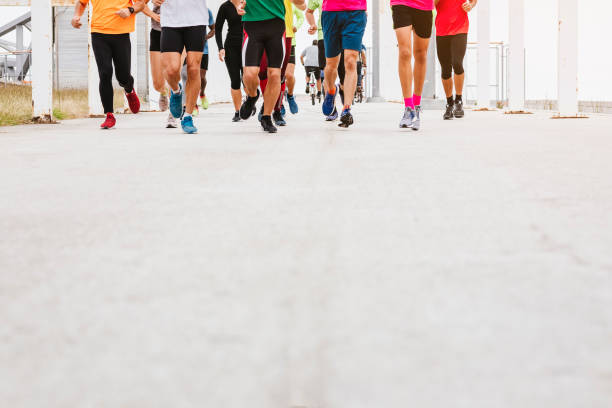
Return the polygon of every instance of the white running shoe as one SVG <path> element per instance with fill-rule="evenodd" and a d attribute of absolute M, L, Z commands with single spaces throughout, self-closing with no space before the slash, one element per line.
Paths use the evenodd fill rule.
<path fill-rule="evenodd" d="M 169 114 L 168 116 L 166 128 L 177 128 L 178 126 L 177 119 L 172 116 L 172 114 Z"/>

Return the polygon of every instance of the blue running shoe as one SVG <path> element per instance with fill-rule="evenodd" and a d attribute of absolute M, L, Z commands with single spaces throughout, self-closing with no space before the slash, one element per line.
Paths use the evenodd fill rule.
<path fill-rule="evenodd" d="M 336 91 L 333 95 L 329 93 L 326 94 L 324 101 L 322 105 L 322 111 L 325 116 L 329 116 L 333 113 L 335 106 L 335 98 L 338 93 L 338 87 L 336 87 Z"/>
<path fill-rule="evenodd" d="M 336 108 L 334 106 L 334 109 L 331 115 L 327 116 L 326 116 L 325 120 L 328 121 L 333 121 L 337 119 L 338 117 L 338 113 Z"/>
<path fill-rule="evenodd" d="M 189 134 L 193 134 L 197 133 L 197 129 L 194 125 L 192 116 L 188 115 L 190 116 L 185 116 L 181 121 L 181 125 L 183 132 Z"/>
<path fill-rule="evenodd" d="M 281 104 L 281 113 L 284 117 L 286 115 L 286 111 L 284 105 L 285 104 Z"/>
<path fill-rule="evenodd" d="M 183 110 L 182 95 L 183 91 L 182 86 L 179 82 L 179 92 L 175 93 L 171 90 L 170 93 L 170 99 L 169 106 L 170 112 L 174 118 L 181 118 Z"/>
<path fill-rule="evenodd" d="M 287 100 L 290 108 L 290 112 L 293 114 L 297 114 L 299 110 L 298 106 L 295 99 L 294 95 L 291 95 L 287 94 Z"/>

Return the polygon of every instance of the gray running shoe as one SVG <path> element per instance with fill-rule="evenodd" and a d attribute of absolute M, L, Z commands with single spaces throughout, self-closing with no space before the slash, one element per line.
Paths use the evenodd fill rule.
<path fill-rule="evenodd" d="M 418 131 L 420 128 L 420 114 L 422 110 L 421 106 L 416 106 L 415 113 L 415 117 L 413 120 L 412 124 L 412 128 L 414 131 Z"/>
<path fill-rule="evenodd" d="M 176 118 L 173 117 L 172 114 L 169 114 L 168 116 L 166 128 L 177 128 L 178 126 Z"/>
<path fill-rule="evenodd" d="M 412 124 L 415 117 L 415 112 L 410 106 L 406 106 L 405 109 L 403 117 L 400 122 L 399 125 L 400 128 L 412 128 Z"/>
<path fill-rule="evenodd" d="M 159 98 L 158 105 L 161 112 L 165 112 L 168 109 L 169 105 L 168 96 L 164 94 L 161 94 Z"/>

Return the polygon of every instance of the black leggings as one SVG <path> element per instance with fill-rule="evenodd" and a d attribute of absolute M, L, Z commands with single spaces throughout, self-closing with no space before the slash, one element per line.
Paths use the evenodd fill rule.
<path fill-rule="evenodd" d="M 451 78 L 453 70 L 456 76 L 464 73 L 463 61 L 466 53 L 467 43 L 467 34 L 455 34 L 457 35 L 441 36 L 436 37 L 438 58 L 442 69 L 442 79 L 446 80 Z"/>
<path fill-rule="evenodd" d="M 133 88 L 134 80 L 131 74 L 131 44 L 129 34 L 113 34 L 91 33 L 92 46 L 98 68 L 99 76 L 99 91 L 103 107 L 105 113 L 113 112 L 113 88 L 112 84 L 113 66 L 114 65 L 116 78 L 121 87 L 128 93 L 132 92 Z"/>
<path fill-rule="evenodd" d="M 231 82 L 231 89 L 236 90 L 241 90 L 243 68 L 242 59 L 242 45 L 241 41 L 226 41 L 224 45 L 225 53 L 225 62 Z"/>

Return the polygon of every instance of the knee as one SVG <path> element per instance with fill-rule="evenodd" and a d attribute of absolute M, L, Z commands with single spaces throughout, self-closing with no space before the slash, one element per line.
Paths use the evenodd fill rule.
<path fill-rule="evenodd" d="M 412 54 L 411 50 L 407 47 L 406 47 L 399 49 L 399 59 L 405 62 L 411 62 L 412 60 Z"/>
<path fill-rule="evenodd" d="M 257 72 L 250 70 L 245 70 L 243 77 L 246 82 L 250 82 L 257 81 L 258 77 L 258 76 Z"/>
<path fill-rule="evenodd" d="M 414 52 L 414 60 L 420 63 L 426 63 L 427 59 L 427 49 L 422 49 L 424 50 L 418 50 Z"/>
<path fill-rule="evenodd" d="M 452 76 L 452 67 L 449 63 L 449 65 L 442 65 L 442 75 L 441 75 L 443 80 L 447 80 L 451 78 Z"/>
<path fill-rule="evenodd" d="M 281 77 L 281 73 L 280 70 L 275 69 L 273 70 L 268 70 L 268 80 L 271 81 L 280 81 Z"/>
<path fill-rule="evenodd" d="M 453 64 L 453 69 L 455 74 L 458 75 L 462 75 L 464 72 L 463 61 L 454 61 Z"/>
<path fill-rule="evenodd" d="M 180 75 L 180 68 L 179 64 L 168 64 L 165 68 L 165 72 L 167 77 L 176 77 Z"/>
<path fill-rule="evenodd" d="M 346 55 L 344 65 L 345 63 L 345 68 L 346 72 L 351 72 L 355 70 L 356 70 L 356 57 L 352 55 Z"/>
<path fill-rule="evenodd" d="M 294 73 L 287 71 L 285 75 L 286 79 L 289 80 L 293 80 L 295 78 Z"/>
<path fill-rule="evenodd" d="M 188 78 L 193 79 L 200 79 L 200 70 L 199 66 L 193 67 L 195 66 L 188 66 L 187 68 L 187 72 Z"/>
<path fill-rule="evenodd" d="M 112 70 L 105 69 L 103 70 L 99 70 L 99 76 L 100 82 L 107 82 L 112 81 Z"/>

